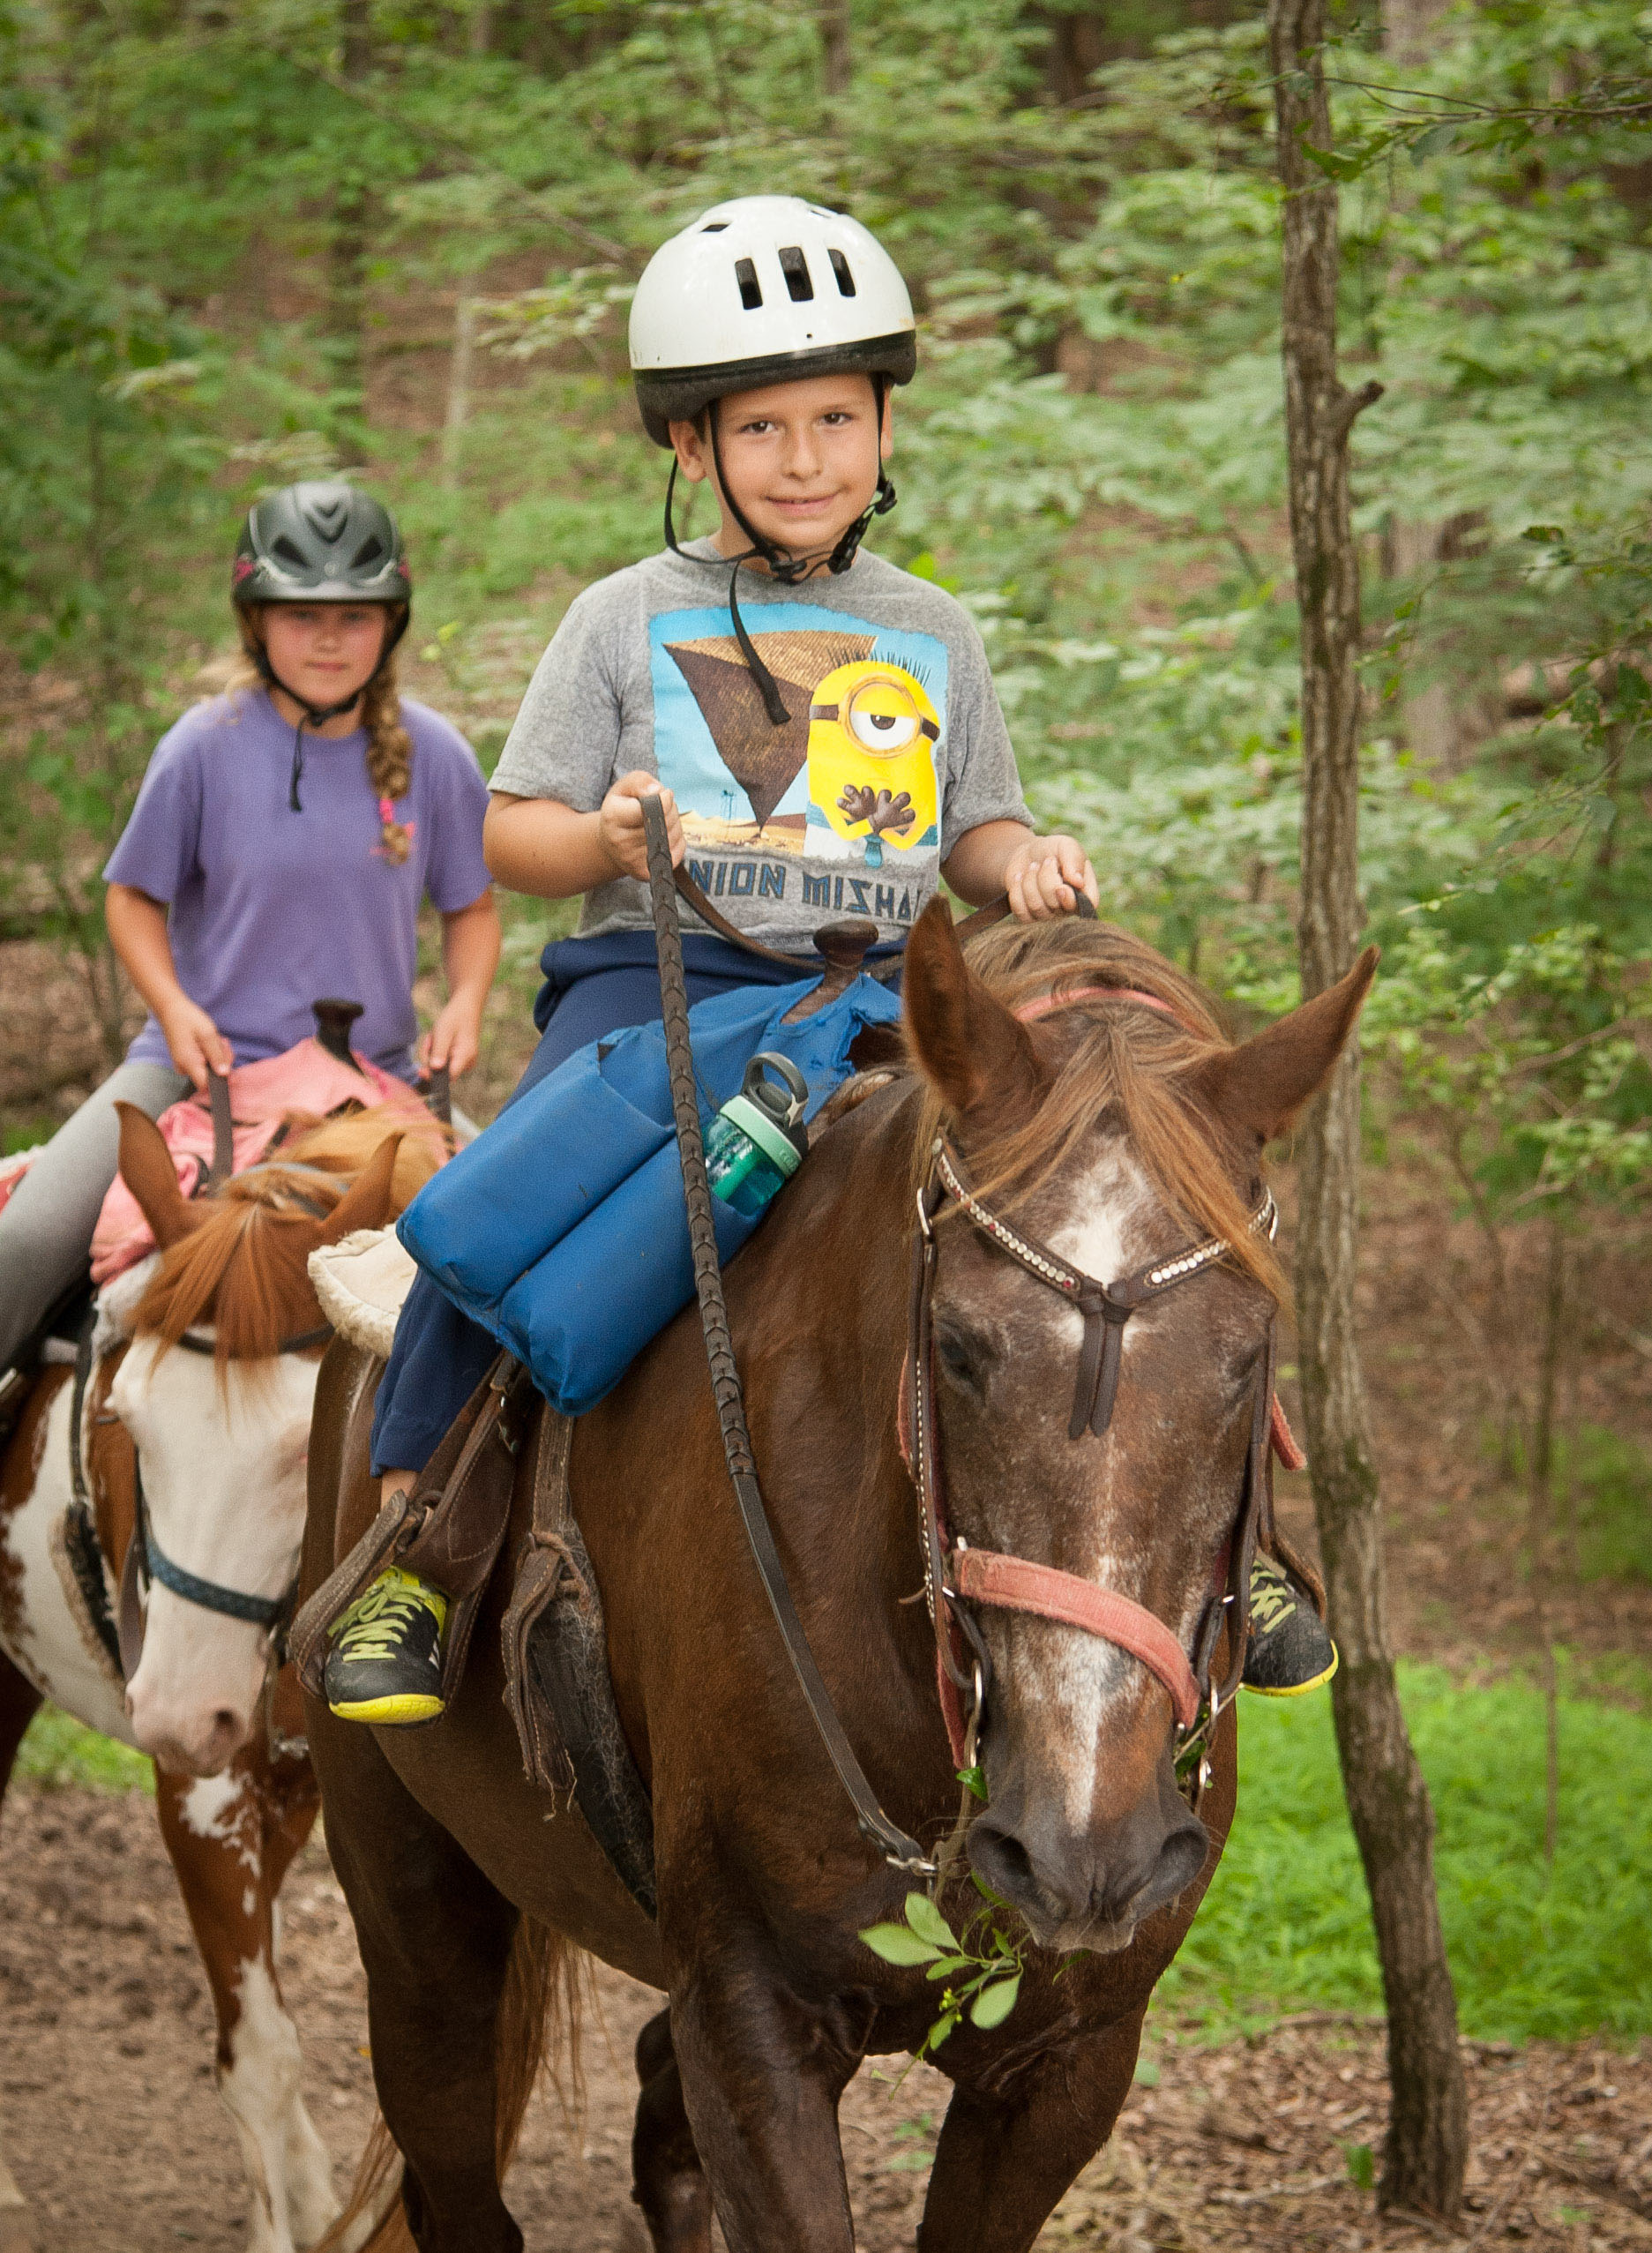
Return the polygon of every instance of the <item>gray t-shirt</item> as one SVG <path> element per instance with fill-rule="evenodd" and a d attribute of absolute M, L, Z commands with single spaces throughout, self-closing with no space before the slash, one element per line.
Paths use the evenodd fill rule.
<path fill-rule="evenodd" d="M 596 809 L 615 777 L 634 768 L 655 772 L 675 794 L 685 833 L 687 871 L 729 920 L 761 941 L 796 950 L 825 922 L 853 917 L 876 921 L 882 939 L 903 936 L 938 886 L 939 865 L 964 833 L 993 819 L 1030 821 L 981 639 L 967 611 L 946 592 L 863 551 L 848 573 L 789 588 L 744 568 L 737 590 L 742 618 L 792 716 L 774 727 L 732 631 L 727 565 L 706 540 L 678 557 L 666 550 L 599 581 L 575 598 L 537 668 L 492 778 L 493 789 L 520 797 L 554 797 L 583 812 Z M 646 886 L 622 878 L 587 894 L 579 930 L 586 936 L 651 924 Z"/>

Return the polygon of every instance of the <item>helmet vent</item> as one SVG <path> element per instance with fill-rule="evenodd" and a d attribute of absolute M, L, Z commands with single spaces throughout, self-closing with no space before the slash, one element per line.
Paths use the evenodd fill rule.
<path fill-rule="evenodd" d="M 753 261 L 743 257 L 735 262 L 735 274 L 739 288 L 743 307 L 747 311 L 761 309 L 763 303 L 763 295 Z"/>
<path fill-rule="evenodd" d="M 355 551 L 349 566 L 352 571 L 359 571 L 381 558 L 385 552 L 383 544 L 377 535 L 370 535 Z"/>
<path fill-rule="evenodd" d="M 288 564 L 300 569 L 307 568 L 309 558 L 290 537 L 284 534 L 277 536 L 272 544 L 272 553 Z"/>
<path fill-rule="evenodd" d="M 801 246 L 781 247 L 777 253 L 791 300 L 795 302 L 806 302 L 813 300 L 814 291 L 804 253 Z"/>
<path fill-rule="evenodd" d="M 705 233 L 716 233 L 726 231 L 729 223 L 725 221 L 710 221 L 699 230 Z"/>
<path fill-rule="evenodd" d="M 830 260 L 841 296 L 852 299 L 856 294 L 855 280 L 845 254 L 834 246 L 829 252 Z"/>

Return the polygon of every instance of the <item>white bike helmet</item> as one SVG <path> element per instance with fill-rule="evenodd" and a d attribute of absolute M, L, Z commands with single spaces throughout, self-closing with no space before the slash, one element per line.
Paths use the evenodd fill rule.
<path fill-rule="evenodd" d="M 630 318 L 630 357 L 642 420 L 656 445 L 669 446 L 669 421 L 695 419 L 713 400 L 766 383 L 844 372 L 863 372 L 884 384 L 910 382 L 916 366 L 915 319 L 907 288 L 894 263 L 869 231 L 854 219 L 792 197 L 742 197 L 714 206 L 655 251 L 637 287 Z"/>

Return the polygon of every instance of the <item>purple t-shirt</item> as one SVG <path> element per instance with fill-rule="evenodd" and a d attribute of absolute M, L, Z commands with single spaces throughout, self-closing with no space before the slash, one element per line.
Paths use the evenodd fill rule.
<path fill-rule="evenodd" d="M 404 697 L 400 714 L 414 744 L 410 788 L 394 814 L 414 830 L 407 860 L 399 866 L 382 856 L 379 805 L 366 772 L 364 732 L 331 739 L 305 730 L 299 813 L 288 803 L 295 733 L 259 688 L 213 700 L 186 713 L 158 744 L 128 824 L 102 874 L 168 906 L 171 952 L 183 991 L 212 1015 L 242 1065 L 280 1053 L 315 1031 L 312 1001 L 332 996 L 362 1002 L 352 1044 L 387 1070 L 411 1079 L 417 1018 L 410 993 L 417 961 L 416 917 L 423 894 L 445 914 L 471 905 L 490 883 L 480 842 L 489 793 L 473 751 L 447 720 Z M 132 1059 L 167 1061 L 166 1041 L 153 1014 L 127 1052 Z"/>

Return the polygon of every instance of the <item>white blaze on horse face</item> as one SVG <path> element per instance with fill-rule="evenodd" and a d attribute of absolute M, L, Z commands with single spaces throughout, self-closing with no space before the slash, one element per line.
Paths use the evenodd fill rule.
<path fill-rule="evenodd" d="M 1104 1638 L 1052 1622 L 1039 1622 L 1027 1642 L 1044 1653 L 1043 1679 L 1050 1703 L 1049 1742 L 1066 1748 L 1059 1764 L 1067 1819 L 1076 1832 L 1088 1829 L 1096 1782 L 1096 1750 L 1113 1707 L 1140 1689 L 1144 1675 L 1139 1662 Z M 1047 1240 L 1058 1254 L 1095 1281 L 1111 1284 L 1135 1272 L 1151 1256 L 1146 1228 L 1157 1201 L 1145 1176 L 1122 1141 L 1111 1142 L 1071 1197 L 1068 1217 L 1050 1229 Z M 1093 1504 L 1079 1573 L 1097 1586 L 1137 1597 L 1140 1560 L 1117 1539 L 1114 1486 L 1118 1449 L 1088 1434 L 1072 1444 L 1093 1456 Z M 1084 1323 L 1078 1314 L 1052 1290 L 1043 1293 L 1052 1319 L 1051 1362 L 1058 1394 L 1070 1406 L 1067 1387 L 1076 1384 Z M 1121 1335 L 1120 1390 L 1128 1381 L 1133 1323 L 1126 1323 Z"/>
<path fill-rule="evenodd" d="M 305 1357 L 282 1356 L 243 1367 L 232 1365 L 223 1385 L 212 1359 L 178 1350 L 158 1354 L 155 1339 L 134 1341 L 108 1396 L 138 1448 L 153 1538 L 168 1558 L 188 1573 L 250 1596 L 279 1598 L 291 1583 L 303 1531 L 309 1429 L 318 1363 Z M 217 1773 L 246 1740 L 255 1722 L 266 1671 L 268 1643 L 264 1628 L 202 1608 L 154 1583 L 149 1590 L 142 1660 L 128 1687 L 128 1704 L 136 1741 L 165 1764 L 202 1776 Z"/>

